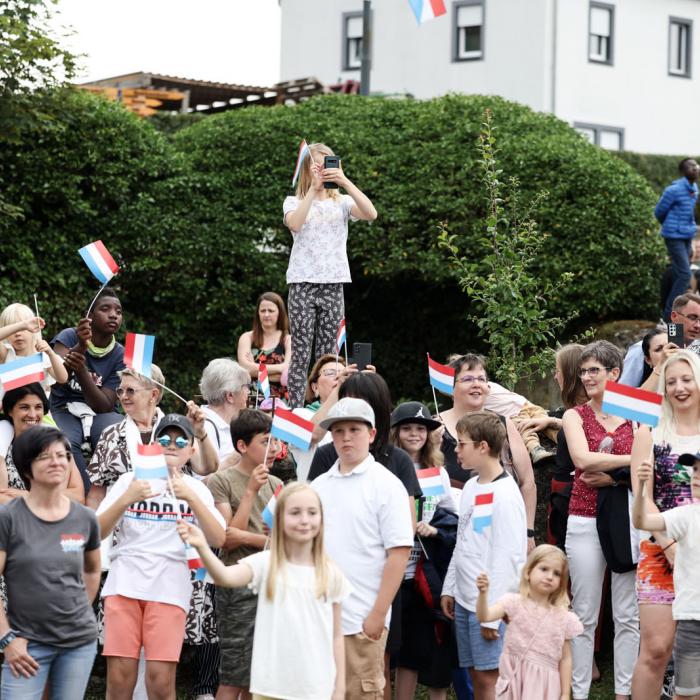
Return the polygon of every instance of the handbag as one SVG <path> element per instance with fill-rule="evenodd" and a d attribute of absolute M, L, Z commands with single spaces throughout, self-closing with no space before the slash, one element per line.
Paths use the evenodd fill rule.
<path fill-rule="evenodd" d="M 596 526 L 601 547 L 607 564 L 611 571 L 618 573 L 624 573 L 636 569 L 638 558 L 638 538 L 632 530 L 630 515 L 631 494 L 628 487 L 629 477 L 629 469 L 619 469 L 609 474 L 616 480 L 616 485 L 598 489 L 597 493 Z"/>

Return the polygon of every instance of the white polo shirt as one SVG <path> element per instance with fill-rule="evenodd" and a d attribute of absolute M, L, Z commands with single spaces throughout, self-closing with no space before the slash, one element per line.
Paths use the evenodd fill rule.
<path fill-rule="evenodd" d="M 352 590 L 342 607 L 342 630 L 344 635 L 356 634 L 362 631 L 363 622 L 372 609 L 379 591 L 386 560 L 386 550 L 396 547 L 411 547 L 413 543 L 413 529 L 407 491 L 399 479 L 370 455 L 348 474 L 340 474 L 338 461 L 325 473 L 311 482 L 322 502 L 324 514 L 324 539 L 326 550 L 349 580 Z M 389 626 L 391 610 L 386 615 L 385 626 Z"/>
<path fill-rule="evenodd" d="M 224 459 L 235 451 L 232 441 L 230 430 L 230 425 L 217 413 L 208 404 L 201 407 L 207 420 L 205 420 L 205 429 L 210 440 L 216 449 L 220 461 Z"/>

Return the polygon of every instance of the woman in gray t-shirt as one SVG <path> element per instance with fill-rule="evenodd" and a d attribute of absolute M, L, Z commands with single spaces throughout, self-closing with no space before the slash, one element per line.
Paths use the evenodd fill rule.
<path fill-rule="evenodd" d="M 39 698 L 48 681 L 51 700 L 74 700 L 84 696 L 96 650 L 97 627 L 91 605 L 98 588 L 100 576 L 100 541 L 97 520 L 92 511 L 68 498 L 65 491 L 70 470 L 70 444 L 60 431 L 50 426 L 40 425 L 29 429 L 16 439 L 13 448 L 14 461 L 19 475 L 30 485 L 27 493 L 0 507 L 0 574 L 4 575 L 8 592 L 8 613 L 0 608 L 0 649 L 4 654 L 2 673 L 2 696 L 6 698 L 35 696 Z"/>

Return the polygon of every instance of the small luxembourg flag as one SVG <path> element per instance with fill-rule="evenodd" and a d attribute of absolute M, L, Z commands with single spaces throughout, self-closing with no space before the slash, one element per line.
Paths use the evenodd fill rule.
<path fill-rule="evenodd" d="M 87 245 L 79 249 L 79 253 L 94 276 L 105 286 L 110 280 L 120 269 L 100 239 Z"/>
<path fill-rule="evenodd" d="M 443 365 L 431 359 L 428 353 L 429 377 L 430 385 L 443 393 L 451 396 L 454 392 L 454 382 L 455 370 L 449 366 Z"/>
<path fill-rule="evenodd" d="M 298 156 L 294 172 L 292 183 L 292 187 L 294 187 L 299 177 L 304 159 L 308 156 L 311 157 L 311 154 L 307 143 L 304 138 L 300 144 L 299 149 Z"/>
<path fill-rule="evenodd" d="M 310 448 L 314 427 L 314 423 L 305 419 L 289 410 L 278 408 L 275 413 L 272 423 L 270 434 L 275 437 L 300 449 L 307 450 Z"/>
<path fill-rule="evenodd" d="M 149 335 L 131 333 L 127 333 L 125 344 L 124 361 L 126 365 L 143 376 L 151 379 L 151 374 L 152 362 L 154 350 L 155 336 Z"/>
<path fill-rule="evenodd" d="M 420 487 L 424 496 L 439 496 L 445 493 L 445 489 L 440 474 L 440 469 L 436 467 L 418 470 L 416 472 Z"/>
<path fill-rule="evenodd" d="M 409 3 L 416 17 L 418 24 L 422 24 L 424 22 L 435 18 L 442 15 L 446 14 L 446 10 L 444 0 L 409 0 Z"/>
<path fill-rule="evenodd" d="M 341 349 L 346 342 L 346 323 L 344 317 L 340 323 L 338 329 L 336 339 L 336 354 L 339 354 Z"/>
<path fill-rule="evenodd" d="M 194 580 L 199 581 L 213 582 L 206 569 L 202 561 L 196 548 L 188 544 L 185 544 L 186 556 L 189 571 L 194 571 Z"/>
<path fill-rule="evenodd" d="M 137 453 L 134 468 L 134 477 L 139 480 L 160 479 L 167 479 L 169 475 L 168 469 L 164 454 L 161 446 L 158 442 L 146 445 L 137 444 Z"/>
<path fill-rule="evenodd" d="M 261 363 L 260 362 L 258 370 L 258 383 L 259 391 L 263 394 L 265 399 L 270 398 L 270 385 L 267 368 L 265 364 Z"/>
<path fill-rule="evenodd" d="M 475 496 L 474 507 L 472 513 L 472 527 L 475 532 L 480 533 L 487 527 L 492 526 L 492 517 L 493 503 L 494 495 L 492 491 L 487 493 L 480 493 Z"/>
<path fill-rule="evenodd" d="M 6 392 L 33 382 L 40 382 L 45 379 L 45 375 L 43 365 L 43 357 L 42 353 L 38 353 L 25 357 L 21 357 L 15 360 L 0 366 L 0 381 L 5 391 Z"/>
<path fill-rule="evenodd" d="M 614 382 L 608 381 L 605 388 L 602 406 L 603 412 L 653 427 L 658 424 L 661 412 L 662 398 L 660 394 L 631 387 Z"/>
<path fill-rule="evenodd" d="M 267 504 L 261 515 L 262 519 L 269 529 L 272 529 L 274 521 L 274 515 L 276 507 L 277 499 L 284 485 L 280 484 L 275 491 L 272 497 Z"/>

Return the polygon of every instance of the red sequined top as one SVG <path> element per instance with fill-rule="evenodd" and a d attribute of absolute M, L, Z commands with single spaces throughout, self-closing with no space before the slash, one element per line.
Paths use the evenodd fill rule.
<path fill-rule="evenodd" d="M 593 410 L 587 403 L 572 409 L 578 412 L 582 420 L 582 427 L 587 441 L 589 452 L 606 452 L 617 455 L 631 454 L 633 439 L 633 429 L 631 421 L 626 421 L 610 434 L 596 418 Z M 573 515 L 585 517 L 596 517 L 597 489 L 588 486 L 581 481 L 582 470 L 576 468 L 569 506 L 569 515 Z M 612 448 L 601 450 L 601 444 L 606 437 L 612 438 Z"/>

